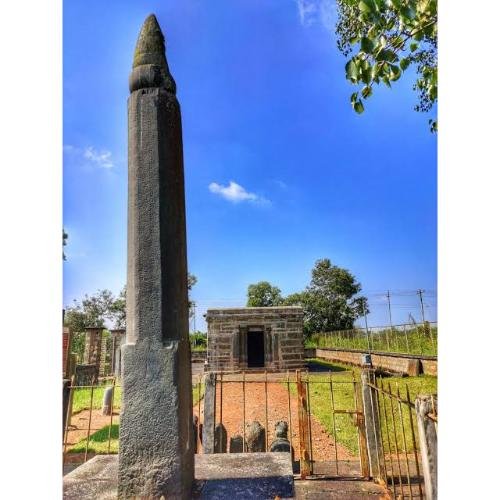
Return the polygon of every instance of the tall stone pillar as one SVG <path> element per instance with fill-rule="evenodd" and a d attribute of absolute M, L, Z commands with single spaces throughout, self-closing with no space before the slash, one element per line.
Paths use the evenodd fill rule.
<path fill-rule="evenodd" d="M 180 107 L 175 95 L 176 87 L 166 62 L 164 38 L 155 16 L 151 14 L 144 23 L 137 42 L 129 84 L 131 94 L 128 101 L 128 155 L 129 159 L 128 202 L 127 328 L 126 342 L 122 349 L 123 388 L 120 427 L 119 473 L 118 494 L 120 498 L 138 497 L 184 499 L 191 498 L 191 488 L 194 475 L 194 439 L 192 429 L 192 404 L 190 350 L 188 335 L 188 309 L 183 156 Z"/>

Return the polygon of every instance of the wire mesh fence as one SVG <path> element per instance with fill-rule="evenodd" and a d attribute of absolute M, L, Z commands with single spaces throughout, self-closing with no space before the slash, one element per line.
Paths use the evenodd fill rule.
<path fill-rule="evenodd" d="M 416 323 L 377 327 L 357 328 L 349 330 L 343 330 L 313 334 L 309 341 L 308 346 L 313 347 L 348 349 L 360 349 L 369 352 L 389 352 L 406 354 L 436 356 L 437 350 L 438 327 L 437 322 L 426 322 L 421 324 Z"/>

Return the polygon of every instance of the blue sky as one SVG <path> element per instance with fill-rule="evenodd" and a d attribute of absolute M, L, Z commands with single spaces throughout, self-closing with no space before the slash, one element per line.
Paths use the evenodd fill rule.
<path fill-rule="evenodd" d="M 316 259 L 327 257 L 356 275 L 370 301 L 369 324 L 387 324 L 387 310 L 382 293 L 393 289 L 393 321 L 406 321 L 410 312 L 419 319 L 418 288 L 430 291 L 425 294 L 426 316 L 436 320 L 436 231 L 437 221 L 436 136 L 428 132 L 427 115 L 412 111 L 416 101 L 411 72 L 389 89 L 378 87 L 359 116 L 352 111 L 348 98 L 355 88 L 344 79 L 345 58 L 337 50 L 333 33 L 335 5 L 331 0 L 217 1 L 119 1 L 74 0 L 64 2 L 63 104 L 64 108 L 64 225 L 69 235 L 64 266 L 64 304 L 105 287 L 117 293 L 126 281 L 127 97 L 133 50 L 143 19 L 154 11 L 166 36 L 168 64 L 175 79 L 182 112 L 185 168 L 189 270 L 199 278 L 192 297 L 198 302 L 196 328 L 204 328 L 202 315 L 208 307 L 245 305 L 247 285 L 265 279 L 280 287 L 284 295 L 304 289 L 310 279 L 310 272 Z"/>

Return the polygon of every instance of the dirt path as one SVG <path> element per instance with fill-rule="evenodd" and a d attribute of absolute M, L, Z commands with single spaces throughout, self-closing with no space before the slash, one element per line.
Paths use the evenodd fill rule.
<path fill-rule="evenodd" d="M 287 388 L 281 383 L 268 383 L 267 400 L 268 404 L 267 427 L 269 432 L 268 439 L 268 448 L 274 439 L 274 426 L 277 421 L 284 420 L 289 423 L 289 435 L 297 455 L 299 447 L 298 426 L 298 407 L 296 395 L 289 394 Z M 228 433 L 228 448 L 230 437 L 243 434 L 243 390 L 241 382 L 228 382 L 223 383 L 223 389 L 222 422 Z M 255 419 L 266 429 L 266 399 L 264 382 L 257 382 L 255 378 L 250 382 L 245 384 L 245 421 L 247 425 Z M 334 441 L 316 418 L 311 415 L 311 425 L 313 448 L 313 457 L 315 461 L 326 461 L 335 459 L 335 445 Z M 350 460 L 357 459 L 348 450 L 337 442 L 337 454 L 338 460 Z M 220 389 L 220 382 L 217 386 L 216 413 L 216 423 L 221 422 Z M 201 404 L 201 420 L 203 423 L 203 404 Z M 198 415 L 198 404 L 194 409 L 195 414 Z M 290 406 L 291 420 L 289 416 L 289 400 Z"/>
<path fill-rule="evenodd" d="M 83 410 L 71 416 L 71 423 L 68 427 L 66 442 L 67 442 L 67 451 L 75 444 L 87 437 L 89 421 L 90 410 Z M 99 409 L 93 409 L 92 412 L 90 426 L 90 435 L 91 435 L 102 428 L 111 424 L 111 416 L 104 416 Z M 119 422 L 119 410 L 114 409 L 112 423 L 117 425 Z"/>

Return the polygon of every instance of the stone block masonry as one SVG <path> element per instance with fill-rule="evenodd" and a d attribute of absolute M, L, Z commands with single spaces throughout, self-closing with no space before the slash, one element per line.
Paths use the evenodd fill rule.
<path fill-rule="evenodd" d="M 209 309 L 205 316 L 207 323 L 208 334 L 207 339 L 207 364 L 206 369 L 212 371 L 236 371 L 252 369 L 274 371 L 279 371 L 301 369 L 304 365 L 303 328 L 303 311 L 301 307 L 293 306 L 284 307 L 256 307 Z"/>

